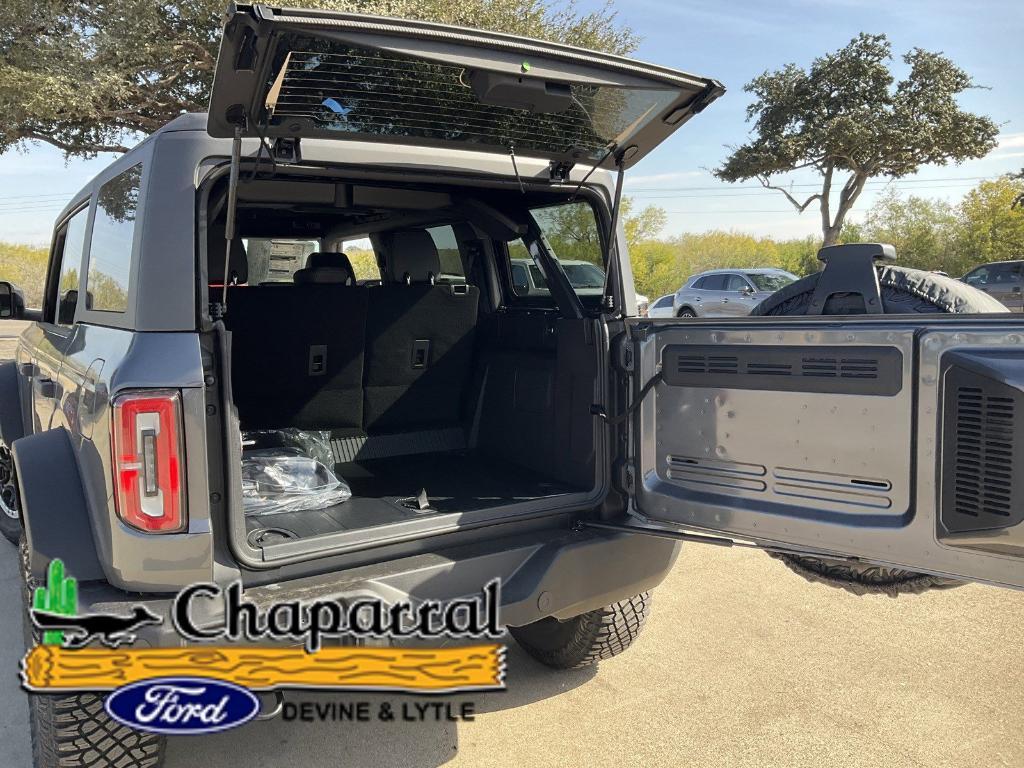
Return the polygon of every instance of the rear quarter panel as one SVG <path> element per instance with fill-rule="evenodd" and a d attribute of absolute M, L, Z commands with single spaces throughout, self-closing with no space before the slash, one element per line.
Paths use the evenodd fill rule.
<path fill-rule="evenodd" d="M 138 333 L 121 329 L 81 324 L 64 359 L 60 409 L 75 452 L 90 513 L 96 549 L 111 584 L 125 589 L 164 591 L 212 578 L 212 535 L 209 514 L 205 444 L 203 369 L 197 333 Z M 111 434 L 111 399 L 121 392 L 138 388 L 176 388 L 182 391 L 189 530 L 180 534 L 142 534 L 122 523 L 117 516 L 114 501 Z"/>

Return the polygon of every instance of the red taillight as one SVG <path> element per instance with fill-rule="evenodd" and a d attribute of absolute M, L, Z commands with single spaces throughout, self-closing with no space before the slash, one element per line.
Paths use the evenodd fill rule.
<path fill-rule="evenodd" d="M 184 494 L 180 396 L 176 391 L 150 390 L 119 395 L 113 402 L 112 425 L 113 435 L 115 502 L 118 515 L 129 525 L 146 532 L 175 532 L 183 530 L 186 524 Z"/>

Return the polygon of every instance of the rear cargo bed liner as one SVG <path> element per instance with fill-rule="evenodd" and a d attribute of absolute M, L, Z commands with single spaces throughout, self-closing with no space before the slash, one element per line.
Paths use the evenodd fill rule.
<path fill-rule="evenodd" d="M 323 509 L 248 517 L 246 523 L 248 532 L 270 529 L 291 533 L 286 538 L 305 538 L 346 530 L 363 529 L 432 515 L 483 509 L 585 491 L 499 459 L 475 454 L 456 453 L 414 455 L 336 464 L 335 473 L 349 484 L 354 497 L 345 503 Z M 429 509 L 421 511 L 402 502 L 418 495 L 424 489 L 431 505 Z M 272 539 L 279 541 L 283 533 Z"/>

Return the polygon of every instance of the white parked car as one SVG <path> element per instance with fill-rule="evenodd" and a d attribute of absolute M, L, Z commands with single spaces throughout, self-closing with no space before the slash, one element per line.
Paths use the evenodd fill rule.
<path fill-rule="evenodd" d="M 674 304 L 675 294 L 667 294 L 657 299 L 654 303 L 649 306 L 648 313 L 648 317 L 654 318 L 665 317 L 674 317 Z"/>

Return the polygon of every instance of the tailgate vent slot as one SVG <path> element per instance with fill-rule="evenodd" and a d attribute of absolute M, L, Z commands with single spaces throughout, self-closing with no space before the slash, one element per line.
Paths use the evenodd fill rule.
<path fill-rule="evenodd" d="M 808 354 L 807 347 L 793 346 L 745 345 L 668 345 L 663 352 L 662 368 L 665 382 L 672 386 L 707 387 L 797 392 L 891 396 L 901 391 L 903 376 L 903 355 L 897 347 L 837 346 L 815 347 L 815 354 Z"/>
<path fill-rule="evenodd" d="M 736 489 L 763 493 L 768 488 L 765 479 L 767 468 L 762 465 L 684 456 L 670 455 L 667 458 L 667 473 L 669 478 L 684 485 L 722 489 Z"/>
<path fill-rule="evenodd" d="M 954 364 L 947 367 L 944 376 L 940 517 L 943 527 L 952 534 L 1007 528 L 1024 521 L 1024 451 L 1018 444 L 1019 414 L 1024 406 L 1024 391 L 1004 381 L 1013 377 L 999 374 L 1005 361 L 995 358 L 981 363 L 986 366 L 990 363 L 997 368 L 991 377 L 981 372 L 976 359 L 971 361 L 973 370 Z M 960 356 L 954 353 L 947 356 L 956 359 Z"/>
<path fill-rule="evenodd" d="M 956 514 L 980 518 L 994 515 L 1008 518 L 1012 512 L 1014 437 L 1014 404 L 1012 399 L 985 394 L 982 389 L 974 387 L 959 387 L 956 396 L 957 415 L 954 454 L 954 496 L 953 503 Z"/>
<path fill-rule="evenodd" d="M 687 355 L 681 354 L 677 358 L 677 371 L 682 374 L 692 373 L 701 374 L 735 374 L 739 372 L 739 362 L 737 356 L 706 354 Z"/>

